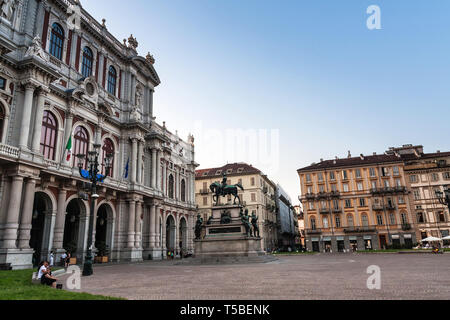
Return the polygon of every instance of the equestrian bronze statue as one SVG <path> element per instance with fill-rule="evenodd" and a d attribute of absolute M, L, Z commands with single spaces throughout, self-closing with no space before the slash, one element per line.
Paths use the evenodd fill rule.
<path fill-rule="evenodd" d="M 210 189 L 213 193 L 213 201 L 215 202 L 216 206 L 219 202 L 220 197 L 227 197 L 225 196 L 230 195 L 234 196 L 234 200 L 233 202 L 236 206 L 236 200 L 239 200 L 238 204 L 240 205 L 241 204 L 241 200 L 238 194 L 238 190 L 241 189 L 243 192 L 244 190 L 243 186 L 239 183 L 234 185 L 228 185 L 226 176 L 224 173 L 222 183 L 216 182 L 210 185 Z"/>

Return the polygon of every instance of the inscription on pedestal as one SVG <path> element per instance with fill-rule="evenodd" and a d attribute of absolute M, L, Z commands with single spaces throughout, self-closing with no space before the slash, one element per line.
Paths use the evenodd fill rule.
<path fill-rule="evenodd" d="M 209 230 L 209 234 L 222 234 L 237 233 L 241 233 L 241 228 L 239 227 L 229 227 L 227 228 L 210 228 Z"/>

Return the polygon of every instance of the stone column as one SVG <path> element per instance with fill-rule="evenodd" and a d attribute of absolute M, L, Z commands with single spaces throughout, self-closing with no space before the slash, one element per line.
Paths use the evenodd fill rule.
<path fill-rule="evenodd" d="M 42 129 L 43 113 L 44 109 L 45 99 L 47 95 L 47 90 L 41 89 L 39 93 L 36 109 L 36 110 L 33 135 L 32 144 L 32 151 L 35 153 L 40 153 L 41 130 Z"/>
<path fill-rule="evenodd" d="M 135 244 L 135 222 L 136 206 L 136 202 L 133 200 L 129 200 L 128 224 L 128 236 L 127 247 L 130 248 L 134 248 Z"/>
<path fill-rule="evenodd" d="M 156 149 L 151 149 L 152 165 L 152 172 L 151 183 L 151 187 L 154 189 L 156 189 L 156 179 L 157 171 L 156 156 L 157 152 Z"/>
<path fill-rule="evenodd" d="M 163 173 L 162 190 L 164 196 L 168 195 L 167 194 L 167 164 L 168 163 L 164 162 L 162 167 Z"/>
<path fill-rule="evenodd" d="M 159 206 L 156 206 L 155 211 L 155 233 L 156 231 L 155 238 L 155 247 L 157 248 L 161 248 L 161 233 L 162 233 L 160 229 L 160 217 L 159 219 L 160 211 L 161 211 Z"/>
<path fill-rule="evenodd" d="M 162 225 L 162 255 L 164 259 L 166 256 L 167 247 L 166 244 L 166 235 L 167 237 L 166 230 L 166 212 L 165 210 L 163 214 Z"/>
<path fill-rule="evenodd" d="M 32 220 L 34 201 L 35 190 L 36 180 L 34 179 L 30 179 L 26 182 L 21 221 L 19 231 L 19 249 L 30 249 L 29 243 L 31 234 L 30 234 L 32 226 Z"/>
<path fill-rule="evenodd" d="M 177 213 L 177 218 L 175 224 L 175 242 L 174 247 L 177 255 L 178 254 L 180 253 L 180 245 L 179 247 L 180 239 L 180 225 L 181 221 L 179 218 L 179 217 L 181 214 L 182 213 Z"/>
<path fill-rule="evenodd" d="M 28 149 L 28 141 L 30 129 L 31 116 L 33 103 L 33 95 L 35 90 L 35 86 L 31 83 L 26 83 L 25 86 L 24 102 L 23 106 L 23 110 L 20 129 L 20 134 L 19 147 L 23 149 Z"/>
<path fill-rule="evenodd" d="M 142 177 L 142 165 L 143 147 L 143 143 L 142 141 L 138 141 L 137 167 L 137 183 L 139 184 L 143 184 Z"/>
<path fill-rule="evenodd" d="M 12 179 L 10 195 L 9 203 L 7 212 L 6 223 L 4 226 L 3 247 L 9 249 L 15 249 L 16 247 L 17 234 L 20 210 L 23 182 L 24 178 L 20 176 L 14 176 Z"/>
<path fill-rule="evenodd" d="M 132 138 L 132 154 L 131 165 L 132 163 L 131 172 L 131 181 L 132 183 L 136 183 L 137 167 L 137 140 L 136 138 Z"/>
<path fill-rule="evenodd" d="M 54 232 L 53 247 L 55 250 L 62 249 L 63 245 L 63 239 L 65 223 L 65 218 L 66 214 L 65 210 L 65 206 L 67 191 L 63 189 L 59 189 L 58 198 L 56 219 Z"/>
<path fill-rule="evenodd" d="M 138 201 L 137 203 L 136 201 L 135 220 L 135 248 L 141 248 L 141 224 L 142 206 L 142 202 Z"/>
<path fill-rule="evenodd" d="M 156 186 L 157 186 L 157 190 L 162 190 L 161 181 L 161 150 L 158 150 L 157 153 L 156 164 L 156 170 L 157 172 L 156 177 L 157 181 Z"/>
<path fill-rule="evenodd" d="M 156 246 L 156 228 L 157 230 L 156 221 L 156 205 L 152 204 L 150 207 L 150 217 L 149 221 L 150 227 L 149 246 L 151 248 L 155 248 Z"/>

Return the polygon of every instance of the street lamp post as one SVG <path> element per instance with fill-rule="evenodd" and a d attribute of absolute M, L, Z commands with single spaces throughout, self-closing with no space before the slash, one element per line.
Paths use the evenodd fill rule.
<path fill-rule="evenodd" d="M 437 191 L 436 190 L 436 195 L 439 201 L 439 203 L 443 205 L 448 207 L 450 211 L 450 189 L 448 188 L 447 188 L 443 191 L 445 192 Z"/>
<path fill-rule="evenodd" d="M 81 177 L 91 181 L 91 193 L 90 212 L 88 234 L 88 248 L 83 270 L 83 276 L 89 276 L 93 274 L 93 258 L 92 254 L 93 240 L 93 227 L 94 221 L 95 201 L 100 197 L 97 193 L 97 184 L 102 183 L 109 174 L 112 164 L 113 154 L 108 153 L 104 159 L 105 171 L 105 175 L 99 174 L 99 156 L 101 145 L 95 143 L 93 151 L 88 152 L 88 155 L 80 154 L 77 155 L 79 172 Z M 84 170 L 84 163 L 87 158 L 87 166 L 88 170 Z"/>

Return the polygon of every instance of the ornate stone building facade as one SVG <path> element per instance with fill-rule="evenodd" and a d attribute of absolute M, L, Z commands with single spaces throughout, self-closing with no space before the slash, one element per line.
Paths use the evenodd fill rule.
<path fill-rule="evenodd" d="M 193 228 L 195 221 L 195 169 L 193 136 L 183 140 L 155 121 L 153 110 L 153 94 L 160 81 L 154 66 L 155 60 L 149 53 L 145 59 L 137 54 L 138 41 L 132 37 L 121 42 L 108 32 L 105 21 L 99 23 L 74 1 L 64 0 L 5 0 L 1 2 L 0 41 L 0 254 L 0 264 L 11 264 L 15 269 L 31 267 L 33 258 L 37 261 L 46 258 L 52 249 L 58 257 L 64 249 L 70 249 L 80 262 L 84 260 L 86 250 L 89 215 L 94 214 L 94 242 L 107 244 L 109 259 L 115 261 L 165 258 L 167 251 L 193 250 Z M 101 160 L 109 153 L 115 154 L 111 174 L 100 187 L 95 212 L 90 212 L 86 184 L 78 172 L 76 154 L 86 154 L 96 143 L 101 145 Z"/>

